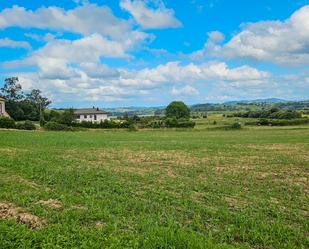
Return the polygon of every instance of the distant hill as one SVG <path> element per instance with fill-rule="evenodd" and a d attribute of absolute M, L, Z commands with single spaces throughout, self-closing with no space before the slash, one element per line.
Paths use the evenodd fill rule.
<path fill-rule="evenodd" d="M 162 115 L 160 114 L 164 111 L 165 107 L 161 106 L 157 107 L 127 107 L 109 108 L 103 108 L 104 110 L 108 112 L 110 116 L 114 116 L 114 117 L 126 115 L 131 116 L 137 115 L 138 116 L 149 116 Z"/>
<path fill-rule="evenodd" d="M 233 112 L 240 111 L 261 110 L 266 109 L 276 108 L 284 110 L 309 110 L 309 101 L 290 101 L 282 99 L 274 98 L 269 98 L 265 99 L 246 100 L 234 101 L 229 101 L 221 104 L 215 103 L 208 103 L 191 105 L 190 107 L 192 112 L 203 112 L 216 111 L 220 112 L 225 111 L 229 111 Z M 164 115 L 165 106 L 160 106 L 156 107 L 129 107 L 107 108 L 101 108 L 109 113 L 109 115 L 114 117 L 127 115 L 132 116 L 136 115 L 139 116 L 160 116 Z"/>
<path fill-rule="evenodd" d="M 230 104 L 247 103 L 279 103 L 290 102 L 288 101 L 283 99 L 273 98 L 269 98 L 265 99 L 260 99 L 250 100 L 246 100 L 232 101 L 224 102 L 224 104 Z"/>

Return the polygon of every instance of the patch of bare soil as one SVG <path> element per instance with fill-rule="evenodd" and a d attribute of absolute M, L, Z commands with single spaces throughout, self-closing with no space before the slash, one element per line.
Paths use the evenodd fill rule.
<path fill-rule="evenodd" d="M 165 172 L 166 176 L 175 177 L 176 174 L 173 168 L 178 167 L 191 167 L 197 165 L 205 164 L 208 162 L 208 158 L 199 158 L 189 153 L 174 150 L 170 151 L 158 151 L 130 150 L 126 149 L 116 150 L 105 149 L 103 150 L 94 150 L 81 153 L 77 151 L 73 150 L 68 151 L 62 156 L 66 159 L 74 160 L 78 162 L 75 167 L 85 168 L 101 167 L 103 166 L 117 172 L 126 172 L 135 173 L 140 175 L 144 175 L 148 173 L 157 172 L 157 168 L 160 166 L 161 172 Z"/>
<path fill-rule="evenodd" d="M 74 205 L 70 208 L 74 209 L 81 210 L 87 210 L 87 207 L 80 205 Z"/>
<path fill-rule="evenodd" d="M 265 152 L 269 151 L 271 152 L 278 153 L 293 157 L 296 157 L 302 160 L 309 161 L 308 148 L 303 144 L 267 144 L 265 145 L 248 145 L 248 148 L 260 151 L 265 151 Z"/>
<path fill-rule="evenodd" d="M 48 192 L 50 191 L 50 188 L 44 187 L 36 183 L 35 182 L 17 175 L 13 174 L 6 169 L 7 168 L 0 167 L 0 179 L 7 181 L 11 181 L 18 182 L 22 184 L 30 187 L 37 190 L 42 190 Z"/>
<path fill-rule="evenodd" d="M 235 208 L 240 208 L 244 207 L 248 205 L 247 201 L 244 200 L 239 198 L 228 196 L 227 196 L 224 198 L 226 202 L 227 202 L 230 207 Z"/>
<path fill-rule="evenodd" d="M 62 203 L 60 201 L 52 199 L 48 199 L 50 200 L 42 200 L 38 201 L 38 205 L 39 204 L 46 207 L 53 209 L 58 209 L 62 208 Z"/>
<path fill-rule="evenodd" d="M 26 212 L 23 212 L 21 208 L 17 207 L 10 203 L 6 203 L 0 202 L 0 219 L 15 219 L 18 224 L 23 224 L 27 226 L 32 229 L 37 229 L 42 227 L 45 223 L 45 221 L 37 216 L 34 215 Z"/>
<path fill-rule="evenodd" d="M 269 158 L 261 156 L 253 156 L 255 155 L 247 156 L 228 156 L 220 153 L 216 156 L 215 156 L 213 160 L 215 165 L 214 169 L 216 174 L 223 174 L 221 173 L 230 174 L 236 174 L 246 172 L 252 172 L 256 171 L 257 166 L 263 164 L 263 165 L 267 165 L 269 160 Z"/>
<path fill-rule="evenodd" d="M 94 225 L 96 229 L 100 230 L 103 226 L 105 224 L 101 221 L 96 221 Z"/>
<path fill-rule="evenodd" d="M 29 150 L 23 149 L 12 148 L 6 147 L 8 148 L 0 148 L 0 154 L 10 156 L 16 156 L 18 152 L 26 152 Z"/>

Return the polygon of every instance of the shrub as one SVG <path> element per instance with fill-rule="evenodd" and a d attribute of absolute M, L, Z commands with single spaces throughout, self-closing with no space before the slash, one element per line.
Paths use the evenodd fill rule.
<path fill-rule="evenodd" d="M 67 126 L 73 125 L 71 124 L 75 121 L 74 110 L 72 109 L 68 109 L 66 110 L 62 113 L 60 115 L 57 119 L 57 122 Z"/>
<path fill-rule="evenodd" d="M 237 122 L 233 123 L 230 125 L 230 128 L 235 129 L 241 129 L 242 128 L 241 123 Z"/>
<path fill-rule="evenodd" d="M 133 124 L 130 124 L 128 128 L 128 130 L 134 132 L 134 131 L 138 131 L 138 129 L 137 125 Z"/>
<path fill-rule="evenodd" d="M 169 128 L 193 128 L 195 126 L 195 122 L 189 120 L 185 118 L 181 119 L 171 118 L 167 118 L 165 122 L 165 126 Z"/>
<path fill-rule="evenodd" d="M 279 110 L 275 108 L 274 108 L 270 110 L 268 110 L 252 111 L 235 113 L 231 116 L 237 117 L 250 118 L 259 118 L 263 119 L 267 118 L 274 119 L 292 119 L 301 118 L 302 116 L 303 115 L 299 112 L 291 110 Z"/>
<path fill-rule="evenodd" d="M 44 126 L 46 123 L 43 113 L 42 113 L 40 117 L 40 126 L 43 127 L 44 127 Z"/>
<path fill-rule="evenodd" d="M 11 128 L 15 128 L 15 121 L 13 119 L 5 117 L 0 117 L 0 128 L 5 128 L 9 129 Z"/>
<path fill-rule="evenodd" d="M 67 125 L 62 124 L 52 121 L 50 121 L 46 123 L 44 127 L 46 130 L 55 131 L 67 131 L 72 130 L 72 128 L 67 126 Z"/>
<path fill-rule="evenodd" d="M 25 130 L 36 130 L 36 127 L 34 123 L 30 121 L 26 121 L 22 123 L 17 123 L 16 125 L 16 129 Z"/>
<path fill-rule="evenodd" d="M 178 122 L 177 127 L 182 128 L 194 128 L 195 124 L 195 122 L 188 120 L 178 120 Z"/>
<path fill-rule="evenodd" d="M 269 120 L 267 119 L 260 119 L 258 123 L 260 125 L 269 125 Z"/>
<path fill-rule="evenodd" d="M 302 118 L 298 119 L 274 119 L 270 120 L 266 119 L 262 119 L 258 121 L 247 122 L 244 124 L 249 125 L 266 125 L 279 126 L 283 126 L 296 125 L 309 124 L 309 119 L 307 118 Z"/>

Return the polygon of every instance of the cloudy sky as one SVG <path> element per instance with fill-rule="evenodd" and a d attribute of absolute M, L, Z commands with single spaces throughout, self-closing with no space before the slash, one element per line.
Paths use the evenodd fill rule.
<path fill-rule="evenodd" d="M 39 88 L 53 100 L 53 107 L 77 107 L 97 105 L 102 107 L 131 106 L 153 106 L 164 105 L 173 100 L 182 100 L 188 103 L 222 102 L 232 100 L 265 98 L 274 97 L 288 99 L 309 99 L 309 0 L 157 0 L 57 0 L 7 0 L 0 3 L 0 87 L 6 77 L 18 76 L 24 89 Z"/>

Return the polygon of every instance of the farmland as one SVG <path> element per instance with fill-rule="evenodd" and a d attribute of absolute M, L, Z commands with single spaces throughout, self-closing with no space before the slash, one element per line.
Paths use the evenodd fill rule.
<path fill-rule="evenodd" d="M 247 127 L 241 130 L 229 130 L 211 129 L 213 121 L 223 122 L 218 115 L 206 124 L 199 120 L 194 130 L 144 130 L 136 132 L 130 132 L 122 130 L 112 131 L 56 132 L 0 130 L 0 248 L 308 248 L 309 214 L 308 206 L 309 138 L 309 126 L 281 127 Z"/>

